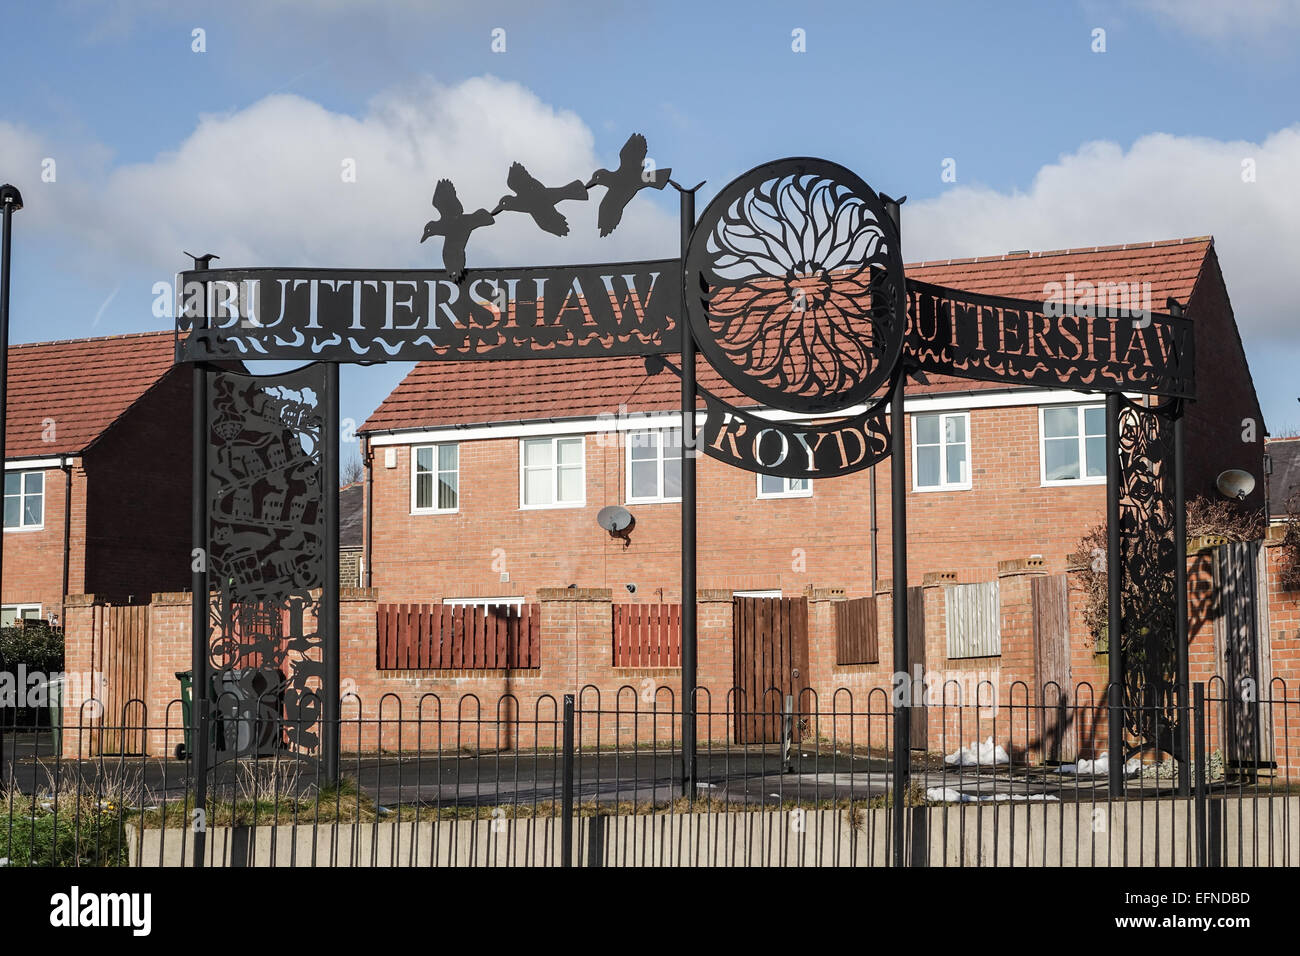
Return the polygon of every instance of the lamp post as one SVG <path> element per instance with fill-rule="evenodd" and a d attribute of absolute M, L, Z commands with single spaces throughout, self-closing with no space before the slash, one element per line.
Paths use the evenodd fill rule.
<path fill-rule="evenodd" d="M 0 464 L 6 460 L 7 380 L 7 367 L 9 332 L 10 269 L 11 259 L 12 214 L 23 207 L 23 202 L 19 189 L 7 183 L 0 187 L 0 207 L 3 216 L 2 245 L 0 252 Z M 3 534 L 0 534 L 0 583 L 3 577 Z"/>

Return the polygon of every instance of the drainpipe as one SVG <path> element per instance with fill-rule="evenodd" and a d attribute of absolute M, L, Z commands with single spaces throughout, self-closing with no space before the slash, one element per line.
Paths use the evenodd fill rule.
<path fill-rule="evenodd" d="M 60 601 L 60 627 L 66 631 L 66 596 L 68 592 L 69 581 L 71 498 L 72 472 L 70 460 L 65 457 L 62 466 L 65 476 L 64 521 L 63 526 L 62 587 Z"/>
<path fill-rule="evenodd" d="M 372 587 L 372 563 L 371 559 L 372 545 L 373 487 L 373 450 L 369 443 L 368 438 L 362 438 L 361 455 L 366 474 L 366 484 L 364 514 L 365 537 L 363 550 L 365 566 L 364 571 L 364 586 L 368 588 Z"/>
<path fill-rule="evenodd" d="M 870 477 L 870 533 L 871 593 L 873 597 L 877 592 L 878 570 L 877 558 L 878 540 L 877 500 L 876 475 L 876 466 L 872 465 L 869 469 Z"/>

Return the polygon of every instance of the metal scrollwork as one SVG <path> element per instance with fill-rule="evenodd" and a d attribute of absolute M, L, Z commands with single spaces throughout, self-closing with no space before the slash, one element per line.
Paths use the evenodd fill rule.
<path fill-rule="evenodd" d="M 277 375 L 253 376 L 235 372 L 213 373 L 209 395 L 208 487 L 209 491 L 209 568 L 213 591 L 209 652 L 217 719 L 216 752 L 218 759 L 288 751 L 304 755 L 319 749 L 323 645 L 318 625 L 325 535 L 322 495 L 322 398 L 326 384 L 322 365 Z"/>
<path fill-rule="evenodd" d="M 906 313 L 905 283 L 897 233 L 880 197 L 854 173 L 836 164 L 814 159 L 789 159 L 763 165 L 732 182 L 715 198 L 697 224 L 686 257 L 687 308 L 697 342 L 715 369 L 746 395 L 766 405 L 802 413 L 833 412 L 867 400 L 887 381 L 901 354 Z"/>
<path fill-rule="evenodd" d="M 1121 622 L 1120 652 L 1124 663 L 1125 728 L 1140 748 L 1174 753 L 1177 726 L 1175 654 L 1177 598 L 1176 589 L 1175 517 L 1173 489 L 1173 425 L 1170 418 L 1158 411 L 1128 405 L 1120 412 L 1119 433 L 1120 473 Z"/>

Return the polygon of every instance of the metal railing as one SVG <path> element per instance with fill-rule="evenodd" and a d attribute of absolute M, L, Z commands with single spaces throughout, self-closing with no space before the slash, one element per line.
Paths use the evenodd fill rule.
<path fill-rule="evenodd" d="M 1110 780 L 1105 688 L 1007 687 L 999 701 L 940 688 L 909 716 L 913 744 L 906 782 L 893 779 L 894 702 L 885 690 L 788 697 L 774 691 L 751 703 L 739 693 L 697 693 L 698 750 L 691 792 L 683 784 L 681 700 L 668 688 L 625 687 L 612 694 L 590 687 L 563 697 L 444 700 L 430 693 L 412 703 L 390 694 L 370 706 L 350 696 L 339 721 L 341 779 L 330 781 L 318 753 L 290 751 L 287 742 L 315 739 L 288 724 L 275 703 L 238 713 L 216 701 L 208 738 L 214 759 L 200 796 L 193 778 L 192 752 L 179 700 L 152 722 L 142 701 L 131 701 L 111 724 L 92 700 L 61 728 L 18 723 L 0 711 L 0 861 L 9 866 L 242 866 L 778 865 L 783 866 L 1266 866 L 1300 864 L 1300 700 L 1279 680 L 1260 701 L 1231 698 L 1220 681 L 1195 686 L 1190 702 L 1128 717 L 1153 743 L 1131 738 L 1118 791 Z M 1187 721 L 1192 753 L 1175 758 L 1157 747 L 1180 738 L 1165 724 Z M 103 752 L 130 740 L 145 753 Z"/>

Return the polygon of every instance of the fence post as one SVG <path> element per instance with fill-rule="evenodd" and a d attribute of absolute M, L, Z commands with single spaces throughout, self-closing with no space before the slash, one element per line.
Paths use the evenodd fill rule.
<path fill-rule="evenodd" d="M 1202 868 L 1207 866 L 1207 802 L 1205 768 L 1205 684 L 1198 681 L 1193 685 L 1194 737 L 1194 777 L 1196 832 L 1196 866 Z"/>
<path fill-rule="evenodd" d="M 793 773 L 793 766 L 791 754 L 792 746 L 793 716 L 794 700 L 793 695 L 786 695 L 784 701 L 782 731 L 782 767 L 783 773 Z"/>
<path fill-rule="evenodd" d="M 564 726 L 563 726 L 561 851 L 563 867 L 571 867 L 573 850 L 574 772 L 574 694 L 565 694 L 563 702 Z"/>

